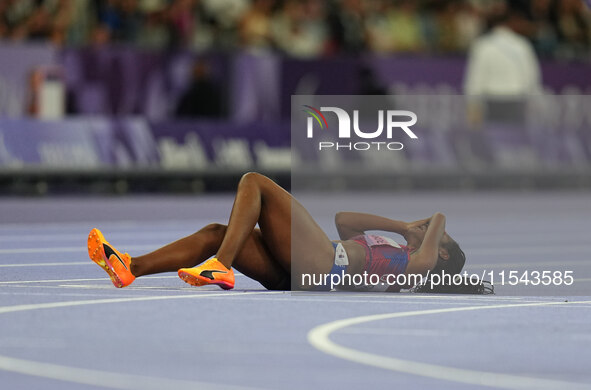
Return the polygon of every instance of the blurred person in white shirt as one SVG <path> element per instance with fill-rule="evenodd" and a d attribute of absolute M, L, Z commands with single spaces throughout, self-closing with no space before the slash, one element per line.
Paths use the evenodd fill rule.
<path fill-rule="evenodd" d="M 527 30 L 528 22 L 524 13 L 518 8 L 508 6 L 491 20 L 492 28 L 488 33 L 474 41 L 470 50 L 464 84 L 464 93 L 470 97 L 469 104 L 469 122 L 476 126 L 480 125 L 484 119 L 493 122 L 523 123 L 525 119 L 525 104 L 528 97 L 540 94 L 542 90 L 540 65 L 531 43 L 518 32 Z"/>

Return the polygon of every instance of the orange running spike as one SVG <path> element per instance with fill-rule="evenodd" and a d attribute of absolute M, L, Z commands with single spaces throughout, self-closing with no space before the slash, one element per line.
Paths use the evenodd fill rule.
<path fill-rule="evenodd" d="M 107 242 L 101 232 L 97 229 L 92 229 L 88 237 L 88 252 L 90 259 L 106 271 L 109 275 L 113 284 L 118 288 L 125 287 L 132 283 L 136 277 L 130 271 L 131 258 L 128 253 L 123 254 L 118 251 Z"/>
<path fill-rule="evenodd" d="M 201 286 L 211 284 L 215 284 L 226 290 L 234 288 L 234 282 L 235 280 L 233 270 L 227 268 L 215 258 L 213 258 L 196 267 L 179 269 L 178 273 L 179 277 L 185 282 L 194 286 Z"/>

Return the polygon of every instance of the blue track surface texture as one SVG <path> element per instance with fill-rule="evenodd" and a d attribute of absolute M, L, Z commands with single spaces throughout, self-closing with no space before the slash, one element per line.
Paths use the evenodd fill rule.
<path fill-rule="evenodd" d="M 1 199 L 0 204 L 0 382 L 3 389 L 294 389 L 311 388 L 334 389 L 385 388 L 444 389 L 501 388 L 516 389 L 591 389 L 591 274 L 589 224 L 591 217 L 590 193 L 444 193 L 391 195 L 359 194 L 340 197 L 301 195 L 300 199 L 331 237 L 337 238 L 332 221 L 336 212 L 344 209 L 371 212 L 411 221 L 440 211 L 448 215 L 447 229 L 467 253 L 467 270 L 473 273 L 511 271 L 573 271 L 573 286 L 497 285 L 495 296 L 453 296 L 412 294 L 296 293 L 266 291 L 256 282 L 238 274 L 235 290 L 223 291 L 216 287 L 196 288 L 183 283 L 174 273 L 141 278 L 125 289 L 115 289 L 104 272 L 86 257 L 86 235 L 91 228 L 99 227 L 111 243 L 135 256 L 193 232 L 209 222 L 226 222 L 233 201 L 230 196 L 202 197 L 168 197 Z"/>

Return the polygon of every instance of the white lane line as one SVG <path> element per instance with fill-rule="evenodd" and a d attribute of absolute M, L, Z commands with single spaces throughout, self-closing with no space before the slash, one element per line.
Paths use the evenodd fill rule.
<path fill-rule="evenodd" d="M 398 337 L 402 336 L 409 337 L 443 337 L 454 333 L 450 330 L 445 330 L 441 328 L 435 329 L 404 329 L 396 328 L 388 329 L 378 328 L 364 327 L 362 328 L 352 328 L 341 330 L 341 333 L 349 334 L 370 335 L 375 335 L 393 337 Z"/>
<path fill-rule="evenodd" d="M 169 226 L 178 228 L 180 226 L 185 225 L 199 228 L 200 224 L 203 220 L 196 219 L 192 220 L 186 219 L 164 219 L 166 220 L 144 221 L 131 220 L 109 221 L 102 221 L 97 224 L 108 227 L 110 229 L 120 228 L 125 229 L 141 229 L 145 228 L 147 223 L 150 224 L 157 223 L 159 227 L 165 227 Z M 7 231 L 12 234 L 14 234 L 14 230 L 19 229 L 27 230 L 36 229 L 44 229 L 48 228 L 55 229 L 73 228 L 76 229 L 81 228 L 90 230 L 89 226 L 97 225 L 94 223 L 76 221 L 74 222 L 69 222 L 51 222 L 11 223 L 4 223 L 0 224 L 0 232 Z"/>
<path fill-rule="evenodd" d="M 285 302 L 286 299 L 299 302 L 331 303 L 334 302 L 359 304 L 357 303 L 380 304 L 392 303 L 392 300 L 386 299 L 370 299 L 366 300 L 358 299 L 332 299 L 328 300 L 309 298 L 305 298 L 301 296 L 294 296 L 288 291 L 283 291 L 280 297 L 238 296 L 235 295 L 233 299 L 240 300 L 275 301 Z M 46 293 L 42 292 L 34 293 L 30 292 L 0 291 L 0 295 L 49 296 L 69 296 L 96 297 L 96 294 L 86 293 L 68 293 L 56 292 Z M 395 303 L 409 305 L 448 305 L 452 304 L 451 302 L 430 300 L 426 301 L 415 299 L 402 300 L 398 299 Z M 113 287 L 109 285 L 97 285 L 93 286 L 81 285 L 60 285 L 58 286 L 44 286 L 58 289 L 69 287 L 82 287 L 86 288 L 95 287 L 98 289 L 108 289 L 113 290 Z M 191 287 L 182 287 L 177 289 L 172 288 L 157 290 L 162 292 L 185 291 L 196 291 Z M 454 301 L 453 304 L 472 305 L 474 302 L 462 302 Z M 527 300 L 526 302 L 544 302 L 539 300 Z M 489 299 L 501 301 L 505 301 L 505 299 L 497 299 L 490 297 Z M 219 297 L 215 296 L 210 299 L 222 299 L 222 296 Z M 138 295 L 129 295 L 126 297 L 134 297 Z M 127 291 L 133 287 L 125 287 Z M 120 292 L 116 291 L 118 297 Z M 411 298 L 421 298 L 419 297 L 408 297 Z M 26 286 L 28 289 L 32 286 Z M 201 290 L 205 292 L 210 290 Z M 26 287 L 24 286 L 15 286 L 18 287 Z"/>
<path fill-rule="evenodd" d="M 538 245 L 533 246 L 516 246 L 465 248 L 465 252 L 470 256 L 497 255 L 532 255 L 554 253 L 578 253 L 591 251 L 591 245 L 548 246 Z M 43 247 L 27 248 L 22 248 L 0 249 L 0 254 L 46 253 L 67 252 L 82 252 L 86 250 L 83 244 L 78 246 Z M 158 248 L 160 245 L 152 244 L 136 244 L 125 246 L 125 250 L 152 250 Z"/>
<path fill-rule="evenodd" d="M 354 299 L 333 299 L 329 300 L 311 299 L 307 299 L 300 297 L 291 297 L 290 300 L 299 302 L 332 303 L 347 303 L 360 304 L 358 303 L 383 305 L 384 304 L 392 303 L 392 301 L 386 300 L 378 300 L 374 299 L 370 300 Z M 409 300 L 400 300 L 395 302 L 396 304 L 413 305 L 434 305 L 432 306 L 441 305 L 473 305 L 473 302 L 460 302 L 456 301 L 452 303 L 448 301 L 431 301 Z M 257 301 L 285 301 L 285 298 L 267 297 L 256 297 Z M 251 300 L 255 298 L 251 297 L 237 297 L 234 299 L 243 300 Z M 529 302 L 540 302 L 542 301 L 530 300 Z M 215 297 L 211 299 L 219 299 Z"/>
<path fill-rule="evenodd" d="M 109 281 L 109 278 L 79 278 L 77 279 L 68 279 L 32 280 L 22 280 L 0 281 L 0 285 L 18 284 L 41 283 L 64 282 L 69 282 L 92 281 Z M 163 279 L 178 278 L 178 275 L 172 275 L 168 276 L 142 276 L 141 279 Z M 245 275 L 240 273 L 241 272 L 234 271 L 234 275 L 241 277 L 247 277 Z M 89 264 L 95 265 L 91 263 Z"/>
<path fill-rule="evenodd" d="M 0 285 L 20 284 L 39 283 L 52 283 L 56 282 L 61 283 L 73 282 L 92 281 L 108 281 L 110 280 L 104 277 L 102 278 L 90 278 L 68 279 L 61 279 L 39 280 L 34 280 L 12 281 L 0 281 Z M 178 276 L 143 276 L 142 279 L 161 279 L 174 278 L 178 278 Z"/>
<path fill-rule="evenodd" d="M 75 297 L 96 297 L 96 293 L 92 293 L 72 292 L 42 292 L 20 291 L 12 290 L 10 291 L 0 291 L 0 295 L 8 295 L 15 296 L 13 295 L 28 296 L 49 296 L 56 297 L 54 296 Z M 136 297 L 139 295 L 121 295 L 124 297 Z M 117 292 L 117 296 L 120 296 L 119 292 Z"/>
<path fill-rule="evenodd" d="M 0 314 L 24 311 L 70 307 L 88 305 L 115 303 L 150 301 L 154 301 L 174 299 L 186 299 L 205 298 L 213 296 L 238 296 L 258 294 L 274 294 L 278 292 L 266 291 L 259 291 L 255 292 L 238 292 L 214 293 L 196 292 L 195 294 L 185 295 L 155 296 L 149 296 L 126 298 L 111 298 L 87 300 L 83 300 L 59 302 L 55 302 L 36 304 L 30 304 L 6 306 L 0 306 Z"/>
<path fill-rule="evenodd" d="M 83 262 L 61 262 L 39 263 L 28 263 L 6 264 L 0 264 L 0 268 L 24 267 L 29 267 L 58 266 L 69 266 L 76 265 L 74 266 L 83 265 L 93 265 L 95 264 L 89 261 Z"/>
<path fill-rule="evenodd" d="M 299 302 L 320 302 L 359 303 L 382 304 L 387 303 L 410 304 L 448 305 L 452 304 L 473 305 L 475 299 L 470 297 L 452 296 L 433 296 L 407 295 L 403 293 L 397 299 L 392 299 L 387 295 L 380 296 L 376 295 L 353 295 L 337 294 L 343 298 L 320 296 L 315 294 L 303 295 L 300 293 L 294 294 L 290 291 L 283 291 L 283 295 L 289 295 L 291 300 L 296 300 Z M 108 282 L 102 285 L 63 284 L 46 286 L 16 285 L 11 285 L 11 287 L 28 288 L 36 287 L 43 288 L 62 289 L 69 288 L 92 289 L 111 290 L 115 291 L 114 287 Z M 485 298 L 477 300 L 485 302 L 503 302 L 507 301 L 534 302 L 544 302 L 534 298 L 512 297 L 498 297 L 488 296 Z M 195 291 L 194 287 L 140 287 L 128 286 L 124 290 L 147 290 L 152 289 L 158 291 L 168 292 L 175 291 Z M 277 301 L 284 300 L 284 298 L 264 298 L 256 297 L 257 300 Z M 236 297 L 236 299 L 255 299 L 252 297 Z M 37 295 L 51 295 L 55 293 L 37 293 Z M 12 292 L 5 292 L 2 294 L 16 294 Z M 200 290 L 206 292 L 211 290 L 203 290 L 203 288 Z M 21 293 L 23 296 L 27 293 Z"/>
<path fill-rule="evenodd" d="M 81 245 L 77 246 L 57 247 L 31 248 L 20 248 L 4 249 L 0 249 L 0 254 L 14 254 L 37 253 L 73 253 L 81 252 L 86 253 L 87 251 L 86 245 Z M 158 245 L 150 244 L 144 245 L 132 245 L 126 246 L 125 250 L 151 250 L 155 249 L 159 247 Z"/>
<path fill-rule="evenodd" d="M 338 292 L 316 293 L 301 292 L 290 292 L 294 297 L 303 296 L 307 298 L 312 298 L 316 297 L 320 300 L 328 299 L 328 300 L 338 296 L 341 297 L 347 297 L 371 299 L 386 299 L 394 303 L 401 299 L 432 300 L 459 301 L 461 300 L 478 301 L 490 302 L 491 300 L 514 301 L 519 301 L 527 299 L 531 299 L 531 297 L 515 297 L 505 296 L 501 297 L 492 295 L 482 296 L 466 294 L 453 295 L 447 294 L 419 294 L 407 292 L 397 293 L 384 293 L 380 294 L 370 293 L 356 293 Z"/>
<path fill-rule="evenodd" d="M 323 352 L 343 359 L 366 365 L 419 376 L 474 385 L 494 387 L 509 389 L 588 389 L 588 384 L 584 384 L 564 381 L 472 370 L 419 362 L 374 354 L 342 346 L 330 340 L 330 335 L 339 330 L 355 325 L 375 321 L 397 318 L 481 310 L 558 305 L 591 304 L 591 301 L 576 301 L 572 302 L 551 302 L 507 304 L 436 309 L 391 313 L 354 317 L 335 321 L 315 327 L 308 334 L 308 340 L 311 345 Z"/>
<path fill-rule="evenodd" d="M 568 245 L 564 246 L 558 245 L 544 245 L 522 246 L 505 246 L 493 247 L 463 248 L 467 256 L 500 255 L 545 255 L 550 253 L 554 254 L 575 253 L 588 253 L 591 249 L 591 245 L 587 244 L 583 245 Z"/>
<path fill-rule="evenodd" d="M 578 261 L 574 260 L 570 261 L 543 261 L 521 262 L 509 262 L 487 263 L 482 264 L 474 263 L 469 263 L 465 265 L 464 269 L 493 269 L 517 267 L 519 268 L 530 267 L 536 267 L 536 270 L 540 270 L 540 267 L 545 266 L 549 266 L 555 268 L 563 268 L 566 266 L 570 266 L 574 265 L 581 266 L 591 266 L 591 262 L 583 259 Z"/>
<path fill-rule="evenodd" d="M 158 221 L 159 228 L 165 226 L 157 232 L 153 231 L 115 230 L 120 226 L 131 229 L 144 228 L 145 224 L 137 222 L 123 222 L 116 225 L 109 223 L 109 236 L 120 237 L 160 237 L 164 235 L 174 236 L 191 233 L 200 227 L 199 221 L 175 220 Z M 43 233 L 35 232 L 28 232 L 24 234 L 14 234 L 14 229 L 10 226 L 27 228 L 54 227 L 66 228 L 69 223 L 47 224 L 38 224 L 0 224 L 0 241 L 49 241 L 79 239 L 85 240 L 87 233 L 83 231 L 76 233 L 57 233 L 49 231 Z M 477 245 L 486 247 L 495 242 L 502 242 L 509 243 L 515 241 L 515 234 L 496 234 L 492 232 L 485 234 L 461 234 L 461 243 L 468 243 L 472 246 Z M 519 235 L 519 241 L 530 245 L 543 244 L 548 244 L 547 231 L 528 234 L 520 230 Z M 575 245 L 588 237 L 578 229 L 577 231 L 568 232 L 568 237 L 563 237 Z M 89 223 L 73 223 L 77 226 L 89 227 Z M 4 229 L 10 233 L 3 234 Z"/>
<path fill-rule="evenodd" d="M 230 390 L 253 389 L 245 386 L 235 386 L 194 381 L 190 381 L 117 373 L 92 369 L 81 368 L 14 358 L 0 355 L 0 369 L 21 374 L 81 384 L 115 389 L 138 390 L 185 389 L 226 389 Z M 260 294 L 272 294 L 276 292 L 255 292 L 233 293 L 229 292 L 216 294 L 200 294 L 172 296 L 161 296 L 86 300 L 20 305 L 0 307 L 0 314 L 34 310 L 49 309 L 89 305 L 177 299 L 191 299 L 206 298 L 210 296 L 222 296 L 230 297 L 235 295 Z"/>
<path fill-rule="evenodd" d="M 217 390 L 240 390 L 255 389 L 251 387 L 227 385 L 204 382 L 162 378 L 109 372 L 91 369 L 78 368 L 14 358 L 0 355 L 0 369 L 21 374 L 80 384 L 114 389 L 129 390 L 151 390 L 174 389 Z"/>
<path fill-rule="evenodd" d="M 531 245 L 540 244 L 547 244 L 549 236 L 552 237 L 556 236 L 551 232 L 547 230 L 535 232 L 530 234 L 526 234 L 522 231 L 509 232 L 501 235 L 492 233 L 478 234 L 463 233 L 454 231 L 454 237 L 457 237 L 461 239 L 460 244 L 465 243 L 470 243 L 470 245 L 482 245 L 486 246 L 492 243 L 504 242 L 515 242 L 517 236 L 519 238 L 519 242 Z M 561 244 L 565 244 L 566 242 L 575 244 L 583 242 L 588 238 L 584 230 L 574 230 L 566 232 L 560 232 L 565 234 L 563 237 L 561 234 Z"/>
<path fill-rule="evenodd" d="M 489 263 L 480 264 L 476 263 L 467 264 L 464 268 L 465 270 L 484 269 L 494 269 L 515 268 L 536 267 L 536 270 L 543 266 L 550 266 L 554 269 L 559 268 L 563 268 L 566 266 L 575 266 L 591 267 L 591 262 L 581 260 L 579 261 L 562 261 L 557 263 L 556 261 L 538 261 L 526 263 L 522 262 Z M 89 261 L 84 262 L 62 262 L 40 263 L 26 263 L 4 264 L 0 264 L 0 268 L 13 267 L 25 267 L 29 266 L 33 267 L 42 266 L 56 266 L 79 265 L 94 265 Z M 83 252 L 84 248 L 78 247 L 77 251 Z M 19 251 L 29 251 L 27 250 L 19 249 Z M 39 250 L 33 249 L 36 253 Z M 42 249 L 38 252 L 44 252 Z"/>
<path fill-rule="evenodd" d="M 0 235 L 0 242 L 4 241 L 15 242 L 27 242 L 31 241 L 35 242 L 44 241 L 60 241 L 75 240 L 85 242 L 89 233 L 44 233 L 24 234 L 16 235 L 12 234 L 8 235 Z M 135 240 L 148 238 L 151 239 L 169 236 L 173 239 L 177 239 L 179 235 L 191 234 L 191 230 L 184 229 L 184 230 L 145 231 L 137 232 L 119 232 L 109 233 L 109 237 L 113 237 L 113 241 L 117 240 L 122 241 L 131 239 Z"/>
<path fill-rule="evenodd" d="M 175 291 L 179 292 L 180 291 L 196 291 L 195 287 L 185 287 L 173 288 L 175 287 L 168 288 L 160 286 L 143 286 L 139 287 L 133 286 L 129 286 L 124 289 L 131 291 L 146 290 L 168 292 Z M 61 284 L 55 287 L 65 288 L 90 289 L 113 290 L 113 284 L 106 284 L 100 285 L 95 285 L 73 284 Z M 208 290 L 202 290 L 205 291 L 210 291 Z"/>

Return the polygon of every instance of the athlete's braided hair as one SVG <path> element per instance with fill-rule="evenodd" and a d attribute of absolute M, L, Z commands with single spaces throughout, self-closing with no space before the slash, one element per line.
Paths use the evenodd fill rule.
<path fill-rule="evenodd" d="M 465 263 L 466 258 L 464 253 L 456 241 L 452 240 L 442 245 L 447 251 L 449 255 L 448 260 L 443 260 L 440 256 L 435 267 L 423 281 L 412 288 L 410 292 L 423 293 L 441 293 L 464 294 L 494 294 L 494 287 L 489 281 L 481 280 L 476 276 L 463 276 L 459 275 Z M 453 276 L 451 283 L 444 281 L 443 274 Z M 441 278 L 434 277 L 437 273 Z"/>
<path fill-rule="evenodd" d="M 455 275 L 460 273 L 465 263 L 466 258 L 465 254 L 456 241 L 450 238 L 450 242 L 442 243 L 442 247 L 446 249 L 449 255 L 448 260 L 443 260 L 440 256 L 435 267 L 430 273 L 433 274 L 441 274 L 444 272 L 451 275 Z"/>

